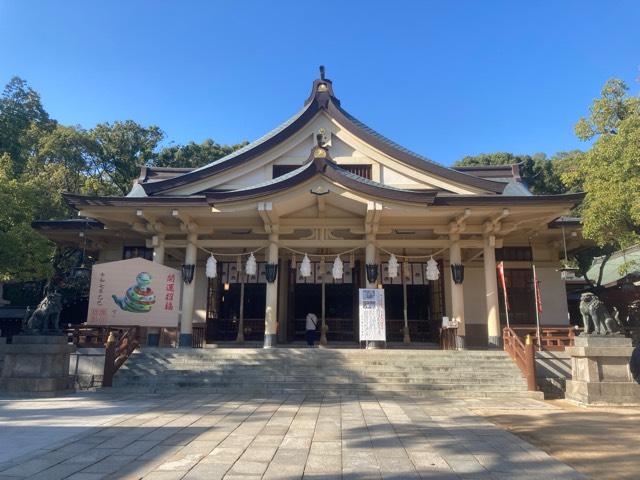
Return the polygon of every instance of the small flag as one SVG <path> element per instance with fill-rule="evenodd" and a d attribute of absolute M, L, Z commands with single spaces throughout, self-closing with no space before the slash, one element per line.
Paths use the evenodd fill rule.
<path fill-rule="evenodd" d="M 535 266 L 533 266 L 534 286 L 535 299 L 536 303 L 536 308 L 538 313 L 542 313 L 542 303 L 540 287 L 540 283 L 537 277 Z"/>
<path fill-rule="evenodd" d="M 497 268 L 499 276 L 499 278 L 503 291 L 505 302 L 506 307 L 509 312 L 510 310 L 510 306 L 508 298 L 507 290 L 504 271 L 504 265 L 503 261 L 502 261 L 498 263 Z"/>

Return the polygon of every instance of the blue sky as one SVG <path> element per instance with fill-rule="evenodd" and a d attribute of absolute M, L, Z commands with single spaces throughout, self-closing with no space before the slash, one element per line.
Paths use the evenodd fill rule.
<path fill-rule="evenodd" d="M 466 155 L 498 151 L 519 153 L 554 152 L 588 147 L 574 137 L 573 127 L 609 77 L 623 78 L 637 95 L 640 60 L 640 2 L 634 1 L 366 1 L 191 1 L 125 0 L 108 2 L 0 0 L 0 83 L 6 83 L 14 74 L 25 78 L 42 96 L 47 111 L 62 123 L 91 127 L 99 122 L 129 119 L 162 127 L 169 142 L 201 141 L 209 137 L 225 144 L 257 138 L 300 109 L 321 64 L 325 64 L 337 96 L 348 111 L 392 140 L 446 165 Z"/>

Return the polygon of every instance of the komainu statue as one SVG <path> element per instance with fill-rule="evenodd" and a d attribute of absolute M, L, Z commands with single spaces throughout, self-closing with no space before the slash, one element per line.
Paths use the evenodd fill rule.
<path fill-rule="evenodd" d="M 24 327 L 25 333 L 32 334 L 38 334 L 59 332 L 59 326 L 60 316 L 62 309 L 62 297 L 60 293 L 54 291 L 48 293 L 33 312 L 28 318 Z"/>
<path fill-rule="evenodd" d="M 606 335 L 612 334 L 620 332 L 620 325 L 609 312 L 603 302 L 594 294 L 590 292 L 586 292 L 581 295 L 580 310 L 583 319 L 584 329 L 583 334 Z M 590 329 L 593 324 L 593 330 Z"/>

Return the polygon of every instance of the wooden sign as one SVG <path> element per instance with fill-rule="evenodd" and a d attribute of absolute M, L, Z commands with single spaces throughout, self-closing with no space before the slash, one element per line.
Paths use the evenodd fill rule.
<path fill-rule="evenodd" d="M 139 326 L 152 327 L 178 327 L 180 298 L 181 277 L 178 270 L 140 258 L 131 259 L 93 265 L 87 323 L 93 325 Z"/>

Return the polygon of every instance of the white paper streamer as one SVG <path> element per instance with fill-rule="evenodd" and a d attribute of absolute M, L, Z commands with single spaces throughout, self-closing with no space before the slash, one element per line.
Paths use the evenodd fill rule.
<path fill-rule="evenodd" d="M 207 278 L 213 279 L 217 277 L 217 262 L 214 256 L 212 254 L 208 259 L 206 263 L 206 267 L 205 272 Z"/>

